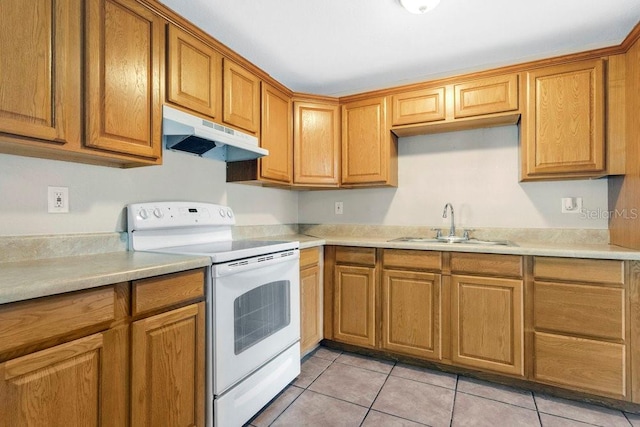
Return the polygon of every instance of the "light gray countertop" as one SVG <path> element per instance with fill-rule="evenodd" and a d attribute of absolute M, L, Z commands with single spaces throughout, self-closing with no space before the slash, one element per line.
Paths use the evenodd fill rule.
<path fill-rule="evenodd" d="M 298 234 L 270 237 L 276 240 L 299 240 L 301 249 L 311 247 L 325 245 L 352 246 L 397 249 L 429 250 L 440 251 L 521 255 L 547 256 L 581 258 L 628 260 L 640 260 L 640 251 L 624 248 L 618 246 L 602 244 L 566 243 L 540 243 L 514 242 L 513 246 L 477 244 L 420 243 L 412 242 L 395 242 L 390 238 L 339 236 L 332 236 L 316 237 Z"/>
<path fill-rule="evenodd" d="M 0 263 L 0 304 L 13 302 L 134 280 L 207 266 L 210 262 L 209 257 L 119 251 L 92 255 L 75 256 Z M 461 252 L 604 259 L 631 260 L 640 260 L 640 251 L 603 244 L 536 243 L 515 242 L 515 246 L 398 242 L 388 241 L 392 238 L 341 236 L 331 236 L 317 237 L 300 234 L 263 237 L 257 240 L 276 240 L 299 241 L 301 249 L 330 245 Z"/>
<path fill-rule="evenodd" d="M 152 253 L 119 251 L 115 252 L 91 255 L 42 259 L 25 261 L 0 263 L 0 304 L 86 289 L 203 267 L 210 264 L 210 258 L 204 257 L 157 254 Z"/>

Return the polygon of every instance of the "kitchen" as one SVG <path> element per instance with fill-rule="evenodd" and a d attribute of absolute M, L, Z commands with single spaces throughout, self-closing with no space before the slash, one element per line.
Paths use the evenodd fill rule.
<path fill-rule="evenodd" d="M 0 156 L 2 175 L 0 194 L 4 200 L 0 233 L 9 248 L 17 244 L 10 236 L 91 233 L 105 233 L 111 236 L 117 251 L 125 247 L 120 233 L 126 231 L 124 205 L 143 200 L 168 200 L 175 199 L 212 202 L 232 206 L 238 219 L 238 231 L 250 236 L 264 226 L 274 227 L 276 235 L 299 224 L 351 224 L 428 227 L 447 227 L 440 215 L 445 203 L 452 202 L 456 209 L 458 227 L 490 228 L 587 230 L 590 236 L 607 241 L 608 179 L 554 181 L 518 183 L 518 127 L 512 125 L 499 127 L 400 138 L 398 145 L 398 187 L 304 192 L 226 183 L 226 165 L 221 162 L 208 161 L 167 151 L 163 156 L 163 165 L 121 170 L 74 163 L 5 155 Z M 46 213 L 46 192 L 48 186 L 68 186 L 70 213 L 55 215 Z M 585 209 L 596 214 L 589 216 L 561 213 L 560 200 L 564 197 L 582 197 Z M 343 202 L 344 212 L 341 216 L 334 214 L 335 202 Z"/>

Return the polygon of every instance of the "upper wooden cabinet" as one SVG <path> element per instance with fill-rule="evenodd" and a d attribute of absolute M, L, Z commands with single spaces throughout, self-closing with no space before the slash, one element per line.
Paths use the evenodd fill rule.
<path fill-rule="evenodd" d="M 342 177 L 341 181 L 343 186 L 397 186 L 397 138 L 390 131 L 386 96 L 368 99 L 349 102 L 342 105 Z"/>
<path fill-rule="evenodd" d="M 279 182 L 285 184 L 291 184 L 293 176 L 293 167 L 292 120 L 292 105 L 291 98 L 285 93 L 266 83 L 262 83 L 262 106 L 261 110 L 262 116 L 262 124 L 260 144 L 262 148 L 269 150 L 269 155 L 259 159 L 259 175 L 260 179 Z"/>
<path fill-rule="evenodd" d="M 460 118 L 512 111 L 518 109 L 518 74 L 511 74 L 502 76 L 480 79 L 454 85 L 454 118 Z"/>
<path fill-rule="evenodd" d="M 237 127 L 254 134 L 258 134 L 260 126 L 260 79 L 239 65 L 228 59 L 224 58 L 223 62 L 224 66 L 223 79 L 223 118 L 224 122 Z"/>
<path fill-rule="evenodd" d="M 294 101 L 294 184 L 306 186 L 338 187 L 339 183 L 340 171 L 340 108 L 337 102 L 303 101 Z"/>
<path fill-rule="evenodd" d="M 520 119 L 518 73 L 476 79 L 468 81 L 452 82 L 448 79 L 439 84 L 435 82 L 418 86 L 418 88 L 398 93 L 392 95 L 392 131 L 399 136 L 412 136 L 424 134 L 462 130 L 481 127 L 515 124 Z"/>
<path fill-rule="evenodd" d="M 81 33 L 81 0 L 39 0 L 31 2 L 27 5 L 22 0 L 7 0 L 2 2 L 2 12 L 0 16 L 0 56 L 1 84 L 0 97 L 0 132 L 20 136 L 59 143 L 76 142 L 80 141 L 81 125 L 80 101 Z"/>
<path fill-rule="evenodd" d="M 417 90 L 396 94 L 392 96 L 392 126 L 444 120 L 446 116 L 445 105 L 445 87 L 436 87 L 427 89 Z"/>
<path fill-rule="evenodd" d="M 169 25 L 167 39 L 167 89 L 166 96 L 168 101 L 205 115 L 215 120 L 221 120 L 222 90 L 222 56 L 211 47 L 192 35 L 172 25 Z"/>
<path fill-rule="evenodd" d="M 86 85 L 85 114 L 87 126 L 85 143 L 87 147 L 156 159 L 161 157 L 161 134 L 164 49 L 164 21 L 159 17 L 133 0 L 89 0 L 87 4 L 85 51 L 86 55 Z"/>
<path fill-rule="evenodd" d="M 557 178 L 574 178 L 600 176 L 605 173 L 605 132 L 604 121 L 605 109 L 604 60 L 597 59 L 531 70 L 526 73 L 524 88 L 526 95 L 525 108 L 521 124 L 521 180 L 527 180 Z"/>

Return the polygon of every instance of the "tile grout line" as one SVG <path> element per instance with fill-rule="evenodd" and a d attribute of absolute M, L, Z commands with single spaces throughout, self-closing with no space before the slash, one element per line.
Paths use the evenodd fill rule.
<path fill-rule="evenodd" d="M 452 427 L 456 401 L 458 392 L 458 385 L 460 377 L 460 376 L 456 374 L 456 383 L 454 389 L 454 395 L 451 410 L 450 422 L 449 426 Z"/>
<path fill-rule="evenodd" d="M 364 417 L 358 427 L 362 427 L 362 426 L 367 418 L 372 409 L 372 407 L 376 400 L 380 394 L 384 386 L 387 382 L 390 376 L 393 369 L 396 365 L 396 362 L 394 362 L 392 367 L 390 371 L 388 372 L 384 382 L 383 383 L 378 391 L 376 395 L 371 402 Z"/>
<path fill-rule="evenodd" d="M 536 394 L 532 392 L 531 394 L 534 404 L 535 408 L 538 418 L 540 426 L 542 426 L 541 414 L 538 407 L 537 401 L 535 395 Z"/>

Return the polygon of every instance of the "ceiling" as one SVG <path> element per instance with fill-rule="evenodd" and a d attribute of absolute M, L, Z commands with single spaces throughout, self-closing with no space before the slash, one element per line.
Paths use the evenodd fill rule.
<path fill-rule="evenodd" d="M 424 15 L 409 14 L 394 0 L 159 0 L 294 91 L 338 96 L 398 85 L 619 44 L 640 20 L 640 0 L 442 0 L 437 8 Z"/>

